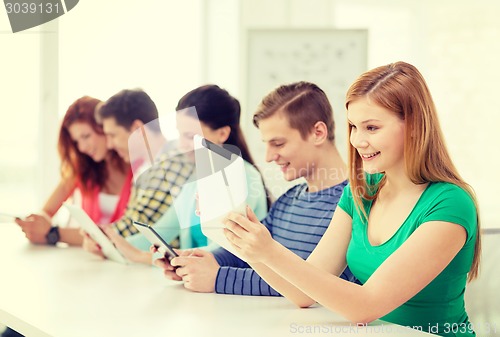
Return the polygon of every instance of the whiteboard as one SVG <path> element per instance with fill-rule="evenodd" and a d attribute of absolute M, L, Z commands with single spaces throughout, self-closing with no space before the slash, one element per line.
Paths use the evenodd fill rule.
<path fill-rule="evenodd" d="M 362 73 L 367 70 L 367 56 L 368 34 L 367 30 L 361 29 L 350 30 L 328 29 L 249 29 L 247 42 L 246 113 L 252 117 L 263 97 L 278 86 L 298 81 L 308 81 L 316 84 L 325 91 L 333 107 L 335 124 L 335 142 L 343 158 L 347 159 L 347 121 L 344 104 L 346 92 L 352 82 Z M 260 168 L 271 175 L 273 179 L 267 178 L 265 173 L 266 183 L 276 197 L 286 190 L 286 186 L 291 186 L 281 181 L 279 170 L 275 164 L 264 164 L 265 145 L 261 141 L 259 131 L 253 127 L 245 131 L 255 158 Z M 284 188 L 273 188 L 280 185 Z"/>

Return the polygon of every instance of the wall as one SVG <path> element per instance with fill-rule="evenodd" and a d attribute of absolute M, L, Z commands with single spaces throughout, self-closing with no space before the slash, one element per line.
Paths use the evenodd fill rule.
<path fill-rule="evenodd" d="M 286 29 L 307 28 L 368 29 L 368 69 L 398 60 L 404 60 L 418 67 L 426 79 L 433 95 L 438 110 L 442 128 L 452 157 L 460 173 L 475 189 L 478 196 L 484 227 L 500 227 L 496 211 L 496 191 L 500 189 L 500 183 L 492 176 L 500 165 L 500 157 L 496 155 L 497 149 L 494 139 L 496 125 L 500 122 L 500 107 L 492 100 L 496 95 L 500 70 L 496 60 L 500 58 L 500 23 L 497 18 L 500 7 L 500 3 L 492 0 L 464 1 L 443 0 L 438 2 L 429 0 L 418 1 L 404 0 L 398 1 L 384 0 L 375 2 L 367 0 L 276 0 L 271 2 L 263 0 L 241 0 L 239 10 L 240 23 L 238 27 L 233 20 L 225 30 L 232 31 L 239 29 L 241 38 L 236 42 L 234 38 L 227 40 L 226 49 L 217 51 L 220 56 L 239 47 L 240 67 L 238 72 L 234 72 L 234 64 L 228 69 L 235 74 L 229 80 L 232 84 L 235 78 L 240 78 L 237 92 L 245 109 L 244 130 L 249 138 L 259 140 L 259 135 L 250 122 L 253 109 L 247 101 L 247 32 L 252 29 Z M 277 178 L 277 168 L 263 163 L 262 146 L 253 141 L 251 147 L 260 163 L 273 178 L 267 181 L 273 191 L 282 191 L 290 185 Z M 217 41 L 224 38 L 214 34 L 209 36 L 209 41 Z M 215 0 L 211 0 L 211 5 L 222 4 Z M 223 72 L 223 67 L 216 66 L 216 70 Z M 337 107 L 337 114 L 343 112 Z M 338 122 L 337 131 L 341 127 Z"/>
<path fill-rule="evenodd" d="M 202 13 L 201 1 L 195 0 L 179 2 L 150 0 L 125 3 L 119 0 L 100 1 L 96 0 L 81 1 L 75 9 L 75 15 L 71 16 L 72 12 L 62 17 L 60 23 L 60 100 L 61 106 L 60 115 L 64 115 L 65 109 L 75 99 L 84 94 L 93 95 L 101 99 L 105 99 L 122 89 L 140 87 L 149 93 L 162 113 L 173 112 L 180 96 L 201 82 L 203 60 L 202 41 Z"/>

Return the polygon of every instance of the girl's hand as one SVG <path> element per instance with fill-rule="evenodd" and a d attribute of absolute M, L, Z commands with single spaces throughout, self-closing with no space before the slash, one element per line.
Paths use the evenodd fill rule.
<path fill-rule="evenodd" d="M 247 262 L 252 263 L 256 263 L 260 262 L 265 263 L 266 259 L 270 257 L 270 249 L 275 243 L 269 231 L 258 219 L 250 207 L 246 206 L 247 217 L 234 212 L 229 213 L 224 222 L 225 227 L 224 232 L 229 242 L 231 243 L 241 257 Z"/>
<path fill-rule="evenodd" d="M 91 253 L 99 256 L 105 259 L 105 257 L 99 244 L 92 239 L 89 234 L 82 229 L 80 229 L 80 233 L 83 237 L 83 240 L 82 245 L 83 249 Z"/>
<path fill-rule="evenodd" d="M 119 234 L 117 233 L 111 225 L 106 225 L 101 227 L 103 231 L 113 243 L 115 246 L 126 259 L 132 262 L 136 263 L 151 264 L 152 254 L 148 252 L 142 251 L 135 247 Z"/>

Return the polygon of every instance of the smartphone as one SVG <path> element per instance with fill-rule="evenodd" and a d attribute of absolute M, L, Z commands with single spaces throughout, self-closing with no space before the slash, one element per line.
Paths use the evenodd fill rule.
<path fill-rule="evenodd" d="M 162 254 L 169 260 L 173 258 L 179 256 L 168 243 L 164 241 L 162 237 L 156 232 L 152 226 L 137 221 L 133 221 L 134 226 L 150 241 L 150 243 L 157 247 L 158 251 Z"/>

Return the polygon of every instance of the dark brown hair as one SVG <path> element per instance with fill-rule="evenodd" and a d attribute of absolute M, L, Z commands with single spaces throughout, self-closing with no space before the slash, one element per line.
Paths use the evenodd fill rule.
<path fill-rule="evenodd" d="M 130 130 L 132 125 L 135 120 L 139 120 L 148 125 L 148 128 L 152 131 L 161 132 L 158 121 L 158 111 L 156 105 L 147 93 L 140 89 L 124 89 L 109 98 L 106 102 L 99 106 L 97 113 L 98 120 L 109 118 L 114 118 L 117 125 L 123 126 L 126 130 Z"/>
<path fill-rule="evenodd" d="M 214 130 L 225 126 L 229 126 L 231 130 L 228 138 L 225 143 L 238 147 L 244 160 L 251 164 L 258 170 L 252 157 L 240 126 L 240 121 L 241 109 L 239 101 L 231 95 L 225 90 L 216 85 L 204 85 L 189 92 L 180 99 L 176 108 L 177 111 L 189 108 L 193 106 L 196 108 L 197 118 L 202 122 Z M 269 195 L 266 190 L 268 208 L 271 203 Z"/>

